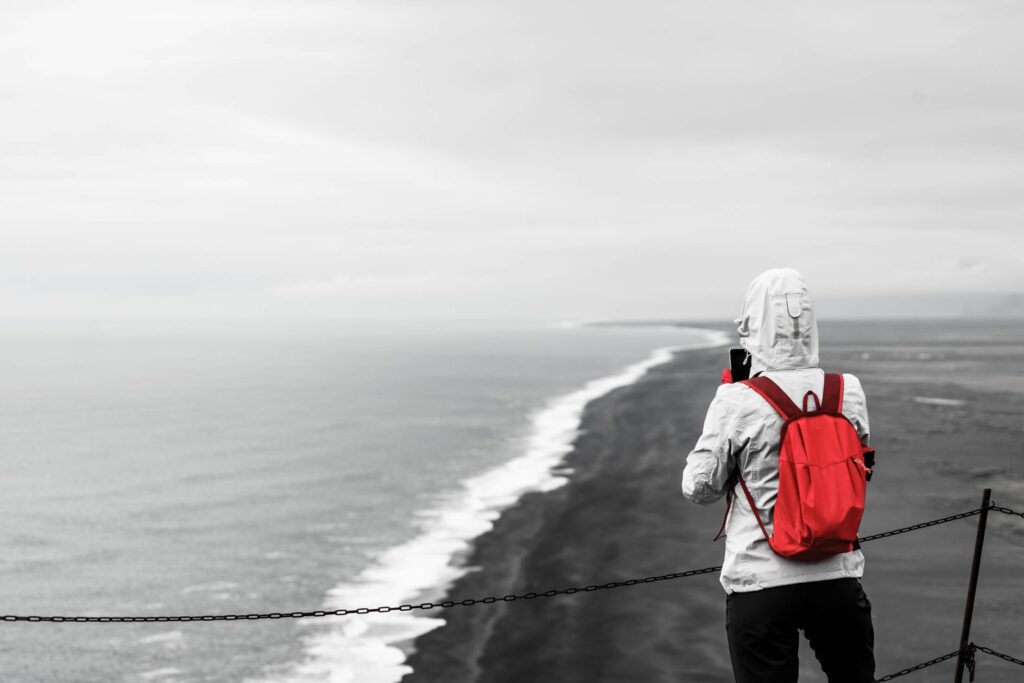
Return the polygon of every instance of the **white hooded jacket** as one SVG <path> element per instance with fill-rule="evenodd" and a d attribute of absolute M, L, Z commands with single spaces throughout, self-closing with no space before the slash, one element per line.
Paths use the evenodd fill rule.
<path fill-rule="evenodd" d="M 768 531 L 772 533 L 773 512 L 778 489 L 778 460 L 783 419 L 761 396 L 744 384 L 720 384 L 710 405 L 700 438 L 687 457 L 682 479 L 682 494 L 694 503 L 707 504 L 720 500 L 732 485 L 732 504 L 725 528 L 725 555 L 720 580 L 725 592 L 748 592 L 781 585 L 863 575 L 864 557 L 859 549 L 813 562 L 790 560 L 779 556 L 770 548 L 733 474 L 739 467 Z M 825 371 L 819 368 L 817 324 L 808 290 L 800 274 L 792 268 L 771 269 L 757 276 L 748 287 L 740 318 L 736 319 L 741 344 L 751 356 L 751 377 L 759 373 L 772 379 L 798 405 L 808 389 L 822 398 Z M 865 396 L 857 376 L 844 372 L 842 412 L 854 424 L 862 443 L 869 446 L 869 427 Z"/>

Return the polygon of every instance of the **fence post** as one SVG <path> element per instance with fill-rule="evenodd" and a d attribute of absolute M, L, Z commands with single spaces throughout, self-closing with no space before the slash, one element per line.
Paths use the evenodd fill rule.
<path fill-rule="evenodd" d="M 970 631 L 983 546 L 991 495 L 991 488 L 984 489 L 970 576 L 958 657 L 954 683 L 962 683 L 966 649 L 970 641 Z"/>

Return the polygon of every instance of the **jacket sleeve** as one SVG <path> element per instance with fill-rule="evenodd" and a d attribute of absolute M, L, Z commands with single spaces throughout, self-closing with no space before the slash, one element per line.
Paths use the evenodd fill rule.
<path fill-rule="evenodd" d="M 863 445 L 870 446 L 870 428 L 865 394 L 858 376 L 848 373 L 844 373 L 843 414 L 848 417 L 856 429 Z"/>
<path fill-rule="evenodd" d="M 844 373 L 843 414 L 848 417 L 856 429 L 862 445 L 869 450 L 865 451 L 864 458 L 866 466 L 871 469 L 866 477 L 869 482 L 872 478 L 877 459 L 877 455 L 874 449 L 870 444 L 870 427 L 865 394 L 859 379 L 854 374 Z"/>
<path fill-rule="evenodd" d="M 730 478 L 736 466 L 736 454 L 739 449 L 736 440 L 738 433 L 736 428 L 737 416 L 734 393 L 729 390 L 733 385 L 721 384 L 709 407 L 701 434 L 694 448 L 687 456 L 682 478 L 682 495 L 690 501 L 701 504 L 709 504 L 718 500 L 726 493 Z"/>

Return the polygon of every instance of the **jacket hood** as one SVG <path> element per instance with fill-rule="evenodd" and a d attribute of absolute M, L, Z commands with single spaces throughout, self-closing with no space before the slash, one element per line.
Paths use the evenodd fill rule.
<path fill-rule="evenodd" d="M 802 276 L 793 268 L 769 269 L 755 277 L 747 289 L 740 317 L 734 320 L 738 327 L 740 345 L 751 355 L 751 377 L 759 371 L 815 367 L 819 366 L 819 342 L 817 325 L 810 296 Z"/>

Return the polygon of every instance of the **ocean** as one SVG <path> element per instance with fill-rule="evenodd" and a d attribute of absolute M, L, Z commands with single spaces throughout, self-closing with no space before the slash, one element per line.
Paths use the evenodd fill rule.
<path fill-rule="evenodd" d="M 345 329 L 174 327 L 96 326 L 54 331 L 8 326 L 0 330 L 0 433 L 2 538 L 0 608 L 2 614 L 87 616 L 264 613 L 416 603 L 441 597 L 447 584 L 467 570 L 460 561 L 472 540 L 525 492 L 557 488 L 569 473 L 558 466 L 578 431 L 580 413 L 587 401 L 634 380 L 678 349 L 722 345 L 729 339 L 719 331 L 677 327 L 601 327 L 570 325 L 367 325 Z M 13 681 L 306 682 L 396 682 L 407 670 L 404 658 L 412 638 L 441 624 L 440 614 L 424 612 L 316 619 L 193 623 L 111 624 L 2 623 L 0 678 Z"/>

